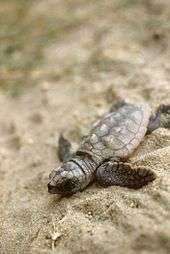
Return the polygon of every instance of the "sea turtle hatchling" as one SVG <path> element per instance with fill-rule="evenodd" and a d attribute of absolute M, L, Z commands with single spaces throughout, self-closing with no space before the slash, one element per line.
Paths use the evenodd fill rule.
<path fill-rule="evenodd" d="M 88 136 L 84 138 L 77 152 L 72 156 L 70 150 L 71 146 L 70 143 L 61 135 L 59 139 L 59 156 L 64 162 L 62 166 L 52 171 L 49 177 L 48 189 L 49 193 L 60 194 L 64 196 L 73 194 L 86 188 L 91 182 L 95 180 L 104 187 L 114 185 L 122 186 L 137 189 L 147 184 L 155 179 L 156 177 L 155 173 L 148 168 L 144 167 L 135 167 L 126 161 L 138 146 L 145 135 L 150 133 L 159 127 L 170 128 L 170 105 L 160 105 L 154 114 L 151 113 L 151 109 L 147 103 L 143 103 L 133 104 L 122 101 L 112 106 L 111 110 L 106 114 L 99 121 L 95 123 Z"/>

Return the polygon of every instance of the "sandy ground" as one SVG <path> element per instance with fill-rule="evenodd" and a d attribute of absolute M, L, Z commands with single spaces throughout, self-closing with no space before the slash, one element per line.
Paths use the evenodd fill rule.
<path fill-rule="evenodd" d="M 57 17 L 56 23 L 51 25 L 58 27 L 62 26 L 58 39 L 53 39 L 42 49 L 43 63 L 32 68 L 28 75 L 21 78 L 19 88 L 24 87 L 18 96 L 18 85 L 16 79 L 14 86 L 6 85 L 6 89 L 0 89 L 0 238 L 0 254 L 28 253 L 35 254 L 45 253 L 70 254 L 86 253 L 97 254 L 125 253 L 130 254 L 140 253 L 145 254 L 150 253 L 165 254 L 170 252 L 170 131 L 163 129 L 156 130 L 149 136 L 145 137 L 141 145 L 132 158 L 136 165 L 146 165 L 156 172 L 157 178 L 153 183 L 139 190 L 131 190 L 114 186 L 104 189 L 94 184 L 82 192 L 76 194 L 69 198 L 61 198 L 47 193 L 48 174 L 59 162 L 57 155 L 57 142 L 59 134 L 63 132 L 73 143 L 75 149 L 80 142 L 82 137 L 87 133 L 93 121 L 106 112 L 112 103 L 118 99 L 147 100 L 154 109 L 160 103 L 170 103 L 170 32 L 170 5 L 169 1 L 87 1 L 83 0 L 69 1 L 48 0 L 30 3 L 27 23 L 36 17 L 42 19 L 47 16 Z M 6 75 L 15 75 L 8 70 L 7 74 L 2 66 L 1 70 L 2 83 L 7 80 Z M 73 14 L 74 20 L 63 19 Z M 11 89 L 17 92 L 17 96 L 12 96 Z M 9 6 L 4 3 L 3 8 L 8 11 Z M 30 83 L 33 78 L 34 84 Z"/>

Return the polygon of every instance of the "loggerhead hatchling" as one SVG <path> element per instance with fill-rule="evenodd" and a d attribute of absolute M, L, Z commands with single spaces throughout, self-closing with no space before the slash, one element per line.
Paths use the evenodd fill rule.
<path fill-rule="evenodd" d="M 133 104 L 122 101 L 112 106 L 112 107 L 109 113 L 105 114 L 99 121 L 95 123 L 89 134 L 83 141 L 77 152 L 72 156 L 70 151 L 71 145 L 61 134 L 59 141 L 59 156 L 64 162 L 62 166 L 53 170 L 49 176 L 48 191 L 54 194 L 60 194 L 64 196 L 73 194 L 86 188 L 91 182 L 95 180 L 104 187 L 114 185 L 122 186 L 137 189 L 147 184 L 155 179 L 156 177 L 155 173 L 148 168 L 144 167 L 135 167 L 129 163 L 126 162 L 127 160 L 140 143 L 145 135 L 150 133 L 159 127 L 170 128 L 170 105 L 160 105 L 155 113 L 151 115 L 151 110 L 148 104 L 146 103 Z"/>

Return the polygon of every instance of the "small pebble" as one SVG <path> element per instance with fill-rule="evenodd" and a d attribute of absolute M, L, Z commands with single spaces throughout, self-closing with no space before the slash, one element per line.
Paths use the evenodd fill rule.
<path fill-rule="evenodd" d="M 50 88 L 50 84 L 47 82 L 45 82 L 41 84 L 41 90 L 45 92 L 49 90 Z"/>
<path fill-rule="evenodd" d="M 31 145 L 34 144 L 34 140 L 32 138 L 28 138 L 26 141 L 26 143 Z"/>

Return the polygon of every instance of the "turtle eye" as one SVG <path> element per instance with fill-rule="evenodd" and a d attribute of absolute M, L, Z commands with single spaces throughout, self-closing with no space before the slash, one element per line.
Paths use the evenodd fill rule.
<path fill-rule="evenodd" d="M 51 180 L 56 174 L 56 170 L 54 168 L 54 171 L 53 169 L 49 175 L 49 180 Z"/>
<path fill-rule="evenodd" d="M 69 192 L 71 193 L 74 189 L 76 186 L 76 181 L 73 179 L 65 179 L 67 180 L 63 181 L 59 187 L 60 189 L 66 193 Z"/>

